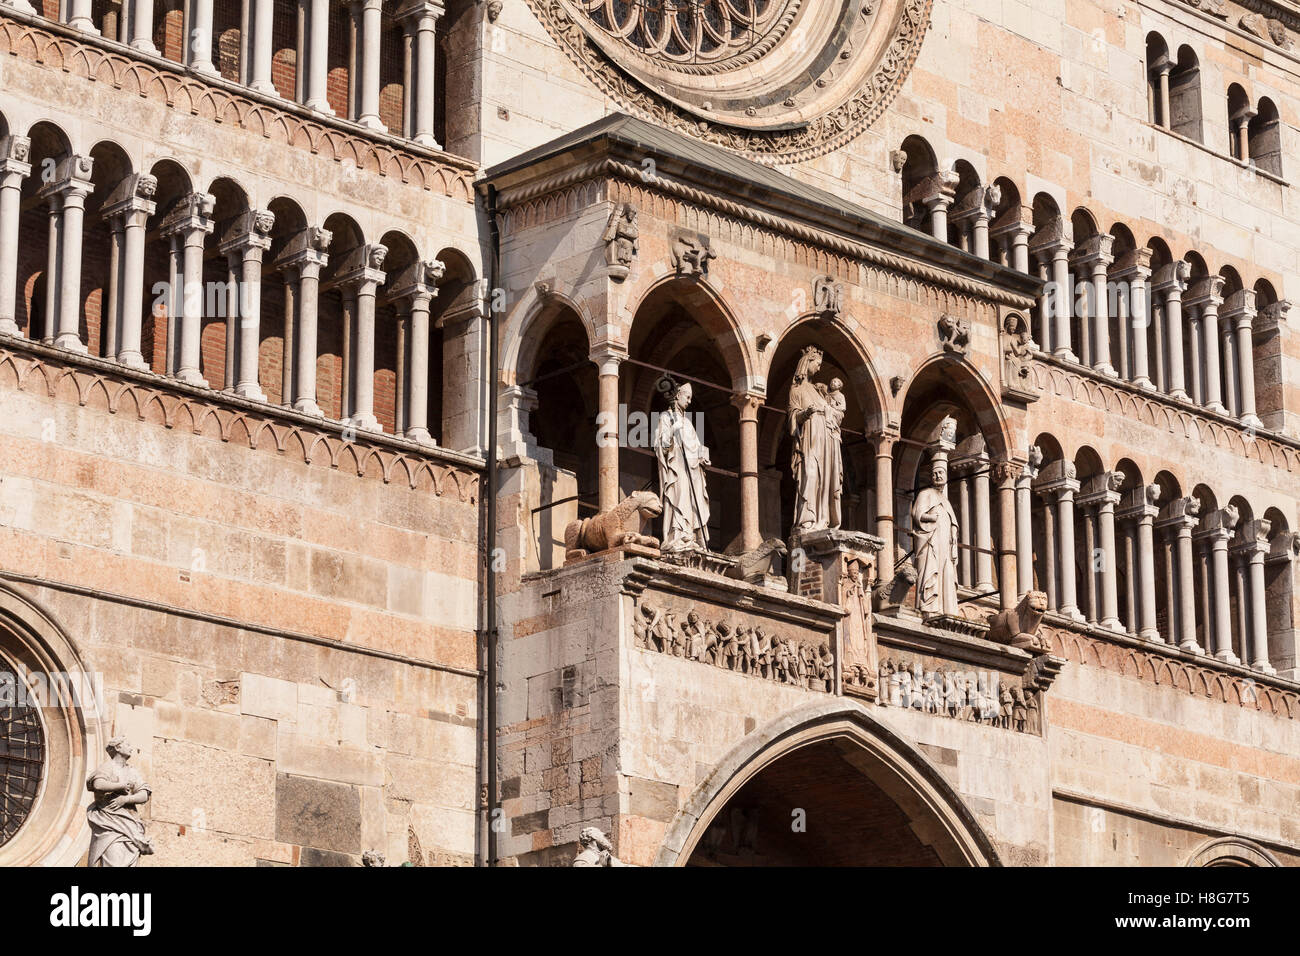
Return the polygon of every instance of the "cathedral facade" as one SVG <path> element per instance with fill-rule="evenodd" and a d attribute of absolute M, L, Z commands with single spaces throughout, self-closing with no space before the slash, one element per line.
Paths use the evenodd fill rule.
<path fill-rule="evenodd" d="M 831 865 L 1297 865 L 1300 855 L 1300 340 L 1287 296 L 1300 292 L 1300 207 L 1290 191 L 1300 166 L 1300 13 L 1284 0 L 416 0 L 0 0 L 0 749 L 0 864 L 7 865 Z"/>

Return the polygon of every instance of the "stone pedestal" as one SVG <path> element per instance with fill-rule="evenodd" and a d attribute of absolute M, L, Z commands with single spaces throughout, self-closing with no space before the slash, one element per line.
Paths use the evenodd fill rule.
<path fill-rule="evenodd" d="M 799 596 L 840 606 L 846 615 L 839 621 L 836 658 L 838 692 L 874 700 L 877 694 L 878 661 L 871 619 L 872 591 L 877 582 L 877 554 L 885 545 L 881 538 L 864 533 L 835 529 L 825 529 L 792 535 L 790 545 L 790 589 Z"/>

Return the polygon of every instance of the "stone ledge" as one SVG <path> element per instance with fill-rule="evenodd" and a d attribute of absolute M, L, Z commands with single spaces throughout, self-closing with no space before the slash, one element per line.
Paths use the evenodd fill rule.
<path fill-rule="evenodd" d="M 482 461 L 467 455 L 374 432 L 356 431 L 357 441 L 342 439 L 343 422 L 330 423 L 294 410 L 188 384 L 150 372 L 130 369 L 110 360 L 71 352 L 18 336 L 0 335 L 0 368 L 11 367 L 16 389 L 29 392 L 36 377 L 43 383 L 46 397 L 59 398 L 60 383 L 71 377 L 79 406 L 93 405 L 117 415 L 128 398 L 139 420 L 176 428 L 183 416 L 194 435 L 210 434 L 213 421 L 222 442 L 245 438 L 250 449 L 269 447 L 278 454 L 289 455 L 296 446 L 303 463 L 323 462 L 334 468 L 354 470 L 358 477 L 380 477 L 386 484 L 403 477 L 413 490 L 426 481 L 438 497 L 450 491 L 461 501 L 476 505 Z"/>

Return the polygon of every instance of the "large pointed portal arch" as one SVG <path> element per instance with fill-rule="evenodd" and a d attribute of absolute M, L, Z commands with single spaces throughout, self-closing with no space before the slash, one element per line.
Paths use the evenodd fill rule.
<path fill-rule="evenodd" d="M 997 850 L 957 793 L 928 760 L 899 735 L 875 719 L 867 708 L 851 700 L 837 699 L 801 707 L 746 736 L 709 774 L 671 825 L 655 865 L 855 865 L 984 866 L 1001 865 Z"/>

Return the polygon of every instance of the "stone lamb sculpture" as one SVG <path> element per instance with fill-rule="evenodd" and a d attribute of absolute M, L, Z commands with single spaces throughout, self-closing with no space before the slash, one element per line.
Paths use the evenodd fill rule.
<path fill-rule="evenodd" d="M 1043 591 L 1031 590 L 1025 594 L 1015 609 L 999 611 L 990 620 L 990 626 L 987 636 L 988 640 L 1022 648 L 1044 651 L 1048 649 L 1045 639 L 1037 631 L 1047 607 L 1047 596 Z"/>
<path fill-rule="evenodd" d="M 568 523 L 565 531 L 566 561 L 577 560 L 592 553 L 630 545 L 656 549 L 661 545 L 658 539 L 641 533 L 646 524 L 662 514 L 662 505 L 658 495 L 648 491 L 637 491 L 626 498 L 610 511 Z"/>
<path fill-rule="evenodd" d="M 738 561 L 728 573 L 730 577 L 746 581 L 779 574 L 781 561 L 789 551 L 779 538 L 771 537 L 763 541 L 756 549 L 737 553 Z"/>

